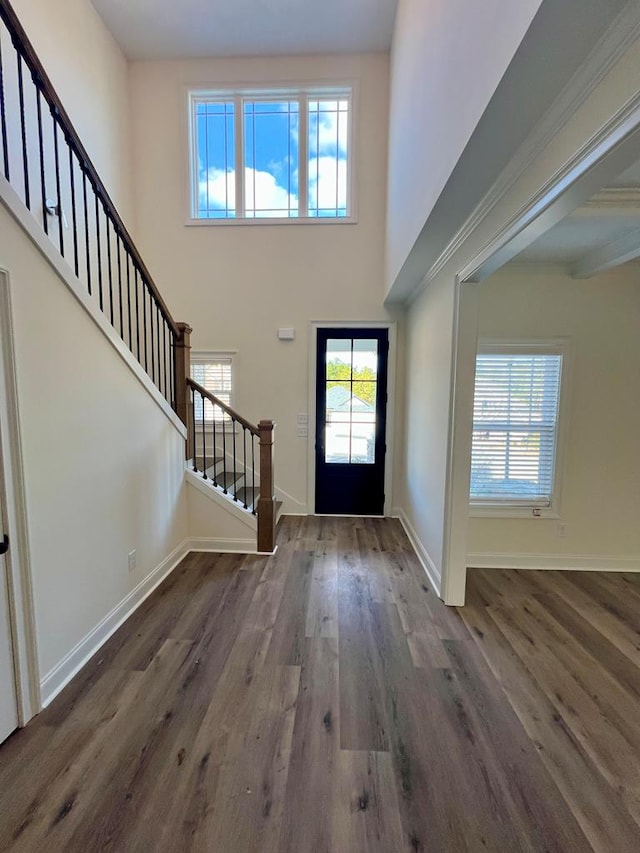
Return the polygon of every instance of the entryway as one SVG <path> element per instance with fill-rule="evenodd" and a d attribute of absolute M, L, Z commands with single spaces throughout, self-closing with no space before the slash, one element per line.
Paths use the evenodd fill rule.
<path fill-rule="evenodd" d="M 322 514 L 379 515 L 384 513 L 385 491 L 386 421 L 389 332 L 388 328 L 319 328 L 317 332 L 316 383 L 315 512 Z"/>

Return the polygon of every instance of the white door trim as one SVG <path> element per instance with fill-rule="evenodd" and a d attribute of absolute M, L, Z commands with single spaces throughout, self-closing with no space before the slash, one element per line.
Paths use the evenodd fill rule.
<path fill-rule="evenodd" d="M 315 506 L 315 449 L 317 338 L 318 329 L 327 328 L 347 329 L 355 328 L 387 329 L 389 334 L 389 346 L 387 370 L 386 442 L 387 450 L 385 457 L 385 476 L 384 483 L 385 493 L 384 516 L 391 515 L 393 502 L 392 497 L 394 450 L 396 380 L 397 358 L 397 325 L 395 321 L 348 321 L 312 321 L 310 325 L 309 346 L 309 376 L 308 385 L 309 391 L 308 414 L 308 475 L 307 506 L 309 514 L 314 514 Z"/>
<path fill-rule="evenodd" d="M 5 522 L 11 545 L 6 556 L 10 611 L 15 668 L 19 724 L 23 726 L 41 710 L 41 704 L 32 581 L 31 577 L 28 532 L 18 402 L 18 387 L 15 363 L 9 272 L 0 269 L 0 431 L 3 437 L 2 460 L 5 477 Z"/>

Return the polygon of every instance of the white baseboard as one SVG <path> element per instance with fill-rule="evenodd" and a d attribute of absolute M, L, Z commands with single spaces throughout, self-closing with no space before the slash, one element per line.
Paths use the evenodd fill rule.
<path fill-rule="evenodd" d="M 421 541 L 413 526 L 402 508 L 394 508 L 394 516 L 399 519 L 420 562 L 430 582 L 438 596 L 441 596 L 441 575 L 431 557 Z"/>
<path fill-rule="evenodd" d="M 640 556 L 621 557 L 613 556 L 562 555 L 550 554 L 532 554 L 476 553 L 467 555 L 467 565 L 468 569 L 479 568 L 537 570 L 601 571 L 614 572 L 640 572 Z"/>
<path fill-rule="evenodd" d="M 131 615 L 139 606 L 174 569 L 189 552 L 188 540 L 184 540 L 79 642 L 51 671 L 45 675 L 40 684 L 43 708 L 47 706 L 97 651 Z"/>
<path fill-rule="evenodd" d="M 223 553 L 233 553 L 252 554 L 265 553 L 256 551 L 256 542 L 255 537 L 248 539 L 225 539 L 196 537 L 188 539 L 188 551 Z M 275 553 L 275 551 L 266 553 Z"/>

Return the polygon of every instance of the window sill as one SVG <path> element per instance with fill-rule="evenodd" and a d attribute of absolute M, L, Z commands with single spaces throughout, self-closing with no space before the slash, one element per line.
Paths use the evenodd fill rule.
<path fill-rule="evenodd" d="M 551 507 L 513 506 L 515 505 L 493 506 L 486 506 L 470 505 L 469 510 L 469 517 L 474 518 L 502 518 L 525 519 L 537 520 L 544 519 L 556 520 L 560 518 L 558 511 Z"/>
<path fill-rule="evenodd" d="M 216 219 L 196 218 L 186 219 L 185 227 L 232 226 L 258 226 L 281 225 L 351 225 L 358 224 L 358 219 L 354 216 L 346 217 L 319 217 L 271 218 L 267 217 L 261 218 Z"/>

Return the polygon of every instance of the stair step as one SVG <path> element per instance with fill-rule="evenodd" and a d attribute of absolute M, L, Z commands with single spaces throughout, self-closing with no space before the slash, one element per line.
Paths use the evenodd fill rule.
<path fill-rule="evenodd" d="M 227 471 L 226 474 L 223 472 L 219 472 L 216 476 L 215 480 L 217 485 L 222 488 L 228 490 L 232 489 L 234 485 L 244 479 L 244 474 L 240 472 Z"/>
<path fill-rule="evenodd" d="M 213 457 L 207 456 L 206 459 L 207 471 L 208 475 L 210 471 L 223 461 L 223 457 Z M 202 472 L 205 464 L 205 459 L 201 456 L 196 456 L 195 462 L 197 467 L 198 471 Z"/>
<path fill-rule="evenodd" d="M 243 506 L 246 504 L 248 509 L 252 509 L 259 496 L 259 488 L 243 487 L 237 491 L 236 496 L 238 500 Z"/>

